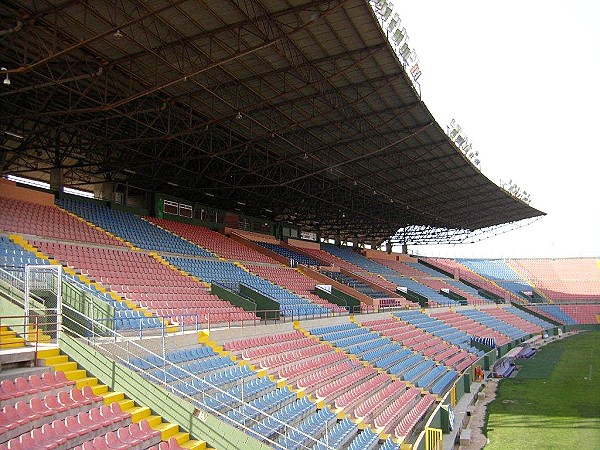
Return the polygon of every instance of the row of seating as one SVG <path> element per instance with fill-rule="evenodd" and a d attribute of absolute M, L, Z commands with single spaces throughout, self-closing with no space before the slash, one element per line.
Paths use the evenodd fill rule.
<path fill-rule="evenodd" d="M 463 281 L 462 286 L 470 285 L 475 286 L 477 292 L 484 291 L 494 296 L 501 301 L 507 301 L 511 299 L 517 299 L 522 302 L 522 297 L 518 296 L 486 278 L 482 275 L 453 259 L 445 258 L 423 258 L 424 262 L 435 267 L 439 270 L 454 276 L 454 279 Z"/>
<path fill-rule="evenodd" d="M 597 258 L 575 258 L 571 259 L 511 259 L 509 263 L 515 270 L 535 283 L 536 287 L 543 292 L 545 296 L 554 301 L 567 302 L 597 302 L 600 298 L 600 270 Z"/>
<path fill-rule="evenodd" d="M 215 282 L 226 285 L 233 283 L 246 285 L 279 303 L 282 315 L 291 316 L 298 316 L 327 315 L 331 313 L 331 303 L 326 307 L 320 304 L 316 304 L 305 298 L 271 283 L 229 262 L 180 257 L 168 256 L 165 258 L 172 264 L 206 282 L 211 283 Z"/>
<path fill-rule="evenodd" d="M 478 356 L 448 342 L 423 330 L 419 329 L 415 326 L 406 322 L 401 322 L 395 319 L 383 319 L 383 320 L 363 322 L 363 326 L 370 327 L 368 328 L 390 338 L 403 345 L 408 346 L 415 351 L 419 351 L 425 356 L 433 359 L 438 362 L 454 368 L 459 372 L 465 369 L 476 360 Z"/>
<path fill-rule="evenodd" d="M 276 261 L 238 242 L 219 233 L 206 228 L 190 224 L 163 219 L 149 217 L 145 217 L 146 220 L 170 231 L 223 258 L 234 261 L 248 261 L 272 264 L 278 264 Z"/>
<path fill-rule="evenodd" d="M 43 205 L 6 198 L 0 196 L 0 209 L 11 213 L 0 215 L 0 229 L 9 232 L 43 237 L 67 241 L 73 241 L 121 247 L 124 243 L 105 233 L 68 214 L 53 206 Z"/>
<path fill-rule="evenodd" d="M 77 215 L 130 242 L 142 249 L 156 251 L 208 257 L 215 257 L 215 255 L 183 239 L 144 220 L 140 217 L 128 212 L 111 209 L 103 205 L 69 198 L 57 199 L 58 205 Z"/>
<path fill-rule="evenodd" d="M 33 397 L 28 404 L 23 401 L 17 401 L 14 406 L 4 406 L 0 414 L 0 442 L 7 443 L 7 449 L 18 445 L 27 448 L 37 448 L 38 441 L 46 441 L 50 444 L 59 440 L 64 443 L 68 441 L 66 448 L 71 448 L 95 437 L 131 424 L 131 414 L 122 411 L 118 403 L 114 402 L 109 406 L 103 404 L 103 399 L 96 396 L 90 397 L 82 397 L 78 402 L 69 395 L 61 396 L 66 391 L 60 391 L 59 396 L 64 399 L 68 397 L 71 401 L 68 404 L 50 401 L 57 398 L 49 395 L 42 400 L 38 397 Z"/>
<path fill-rule="evenodd" d="M 366 403 L 373 406 L 373 411 L 363 419 L 374 426 L 374 420 L 380 413 L 384 406 L 395 400 L 384 387 L 391 385 L 399 392 L 406 389 L 406 383 L 399 381 L 394 382 L 389 374 L 379 373 L 372 367 L 366 367 L 353 361 L 344 353 L 333 351 L 326 345 L 320 343 L 307 349 L 302 346 L 297 350 L 288 352 L 293 354 L 294 358 L 286 358 L 280 355 L 284 346 L 293 346 L 293 342 L 288 341 L 283 343 L 269 343 L 260 348 L 251 349 L 246 351 L 238 350 L 235 354 L 243 354 L 249 351 L 257 351 L 258 356 L 263 358 L 260 362 L 261 367 L 265 367 L 270 371 L 274 369 L 278 377 L 290 376 L 287 381 L 317 398 L 324 399 L 337 407 L 342 407 L 346 413 L 352 413 L 357 407 L 360 414 Z M 373 342 L 383 343 L 388 342 L 377 335 L 352 323 L 315 328 L 310 332 L 318 335 L 320 339 L 328 343 L 346 343 L 351 344 L 350 340 L 359 337 L 368 337 Z M 348 346 L 343 348 L 357 350 L 368 342 Z M 309 349 L 322 347 L 325 352 L 309 353 Z M 417 356 L 399 346 L 398 349 L 406 355 Z M 295 342 L 304 342 L 307 338 L 300 334 Z M 437 373 L 430 377 L 431 381 L 437 380 L 442 374 Z M 229 343 L 230 348 L 236 348 L 238 343 Z M 375 392 L 382 392 L 379 397 L 372 398 Z M 269 366 L 268 362 L 275 362 L 276 366 Z"/>
<path fill-rule="evenodd" d="M 600 304 L 548 304 L 542 305 L 538 304 L 536 305 L 528 305 L 528 309 L 537 314 L 542 315 L 558 323 L 567 325 L 582 324 L 594 324 L 598 323 L 598 316 L 600 316 Z"/>
<path fill-rule="evenodd" d="M 139 304 L 143 301 L 147 302 L 149 297 L 154 298 L 152 312 L 162 311 L 162 317 L 173 318 L 179 323 L 195 324 L 196 320 L 200 323 L 208 321 L 209 314 L 212 322 L 236 322 L 242 320 L 254 320 L 256 316 L 230 304 L 209 293 L 202 284 L 173 270 L 145 253 L 123 250 L 62 244 L 53 248 L 55 258 L 85 272 L 87 276 L 102 281 L 114 292 Z M 130 312 L 117 313 L 117 329 L 163 326 L 160 321 L 143 319 L 142 323 Z M 201 307 L 185 307 L 186 316 L 166 307 L 168 300 L 186 302 L 192 300 L 200 300 L 211 299 L 211 304 L 203 303 Z M 127 281 L 126 285 L 113 283 L 116 279 L 111 279 L 112 273 L 118 273 L 120 281 Z M 48 243 L 41 242 L 41 251 L 49 252 Z M 182 288 L 178 290 L 171 286 L 178 283 Z M 196 314 L 197 318 L 191 317 Z"/>
<path fill-rule="evenodd" d="M 76 383 L 67 379 L 64 372 L 60 371 L 55 373 L 48 371 L 43 373 L 41 377 L 35 374 L 30 375 L 27 379 L 23 377 L 18 377 L 13 380 L 7 379 L 0 381 L 0 407 L 13 404 L 17 401 L 27 401 L 36 396 L 46 393 L 58 394 L 58 392 L 71 389 Z M 86 395 L 90 394 L 85 392 Z"/>
<path fill-rule="evenodd" d="M 299 264 L 310 266 L 318 266 L 322 265 L 322 263 L 310 257 L 300 253 L 290 248 L 282 246 L 283 245 L 261 242 L 257 242 L 258 245 L 271 251 L 288 259 L 294 267 Z"/>
<path fill-rule="evenodd" d="M 512 339 L 504 334 L 497 331 L 489 326 L 482 323 L 467 315 L 459 313 L 455 311 L 446 311 L 444 312 L 435 312 L 431 313 L 431 319 L 437 319 L 443 323 L 448 327 L 451 327 L 456 330 L 460 330 L 465 338 L 470 344 L 470 336 L 494 338 L 498 346 L 504 345 L 512 341 Z M 496 323 L 502 323 L 500 322 L 490 321 L 488 324 L 492 326 Z M 524 333 L 516 333 L 522 337 Z"/>

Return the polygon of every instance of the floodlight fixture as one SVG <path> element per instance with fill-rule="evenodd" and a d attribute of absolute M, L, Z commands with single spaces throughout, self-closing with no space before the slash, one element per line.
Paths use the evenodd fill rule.
<path fill-rule="evenodd" d="M 405 61 L 407 61 L 410 55 L 411 51 L 411 50 L 407 43 L 405 42 L 400 49 L 400 54 Z"/>
<path fill-rule="evenodd" d="M 388 5 L 390 4 L 386 4 L 382 9 L 382 17 L 384 21 L 387 21 L 390 16 L 392 13 L 392 8 Z"/>
<path fill-rule="evenodd" d="M 10 131 L 5 131 L 4 134 L 11 137 L 19 140 L 23 140 L 24 138 L 23 136 Z"/>
<path fill-rule="evenodd" d="M 417 81 L 419 77 L 420 77 L 422 73 L 420 69 L 418 64 L 414 64 L 410 70 L 411 74 L 412 75 L 414 80 Z"/>
<path fill-rule="evenodd" d="M 410 63 L 415 64 L 419 63 L 418 62 L 418 57 L 417 52 L 413 49 L 410 54 L 409 59 Z"/>
<path fill-rule="evenodd" d="M 398 13 L 395 13 L 389 23 L 387 28 L 389 33 L 390 32 L 401 22 L 399 21 L 401 21 Z"/>
<path fill-rule="evenodd" d="M 8 69 L 5 67 L 1 67 L 0 70 L 6 72 L 6 75 L 3 81 L 3 84 L 6 85 L 10 85 L 11 83 L 10 78 L 9 80 Z"/>
<path fill-rule="evenodd" d="M 392 35 L 392 38 L 396 45 L 399 45 L 404 39 L 406 35 L 406 30 L 405 28 L 399 29 L 401 28 L 397 28 Z"/>
<path fill-rule="evenodd" d="M 378 0 L 376 6 L 379 11 L 381 11 L 384 6 L 388 4 L 387 0 Z"/>

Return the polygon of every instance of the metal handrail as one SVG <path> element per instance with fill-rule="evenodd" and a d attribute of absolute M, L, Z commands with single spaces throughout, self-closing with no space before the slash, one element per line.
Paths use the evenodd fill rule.
<path fill-rule="evenodd" d="M 133 349 L 139 354 L 146 355 L 146 359 L 151 357 L 160 361 L 160 365 L 152 364 L 155 369 L 162 369 L 163 379 L 145 370 L 145 376 L 153 382 L 184 398 L 195 406 L 205 409 L 228 422 L 232 421 L 225 414 L 201 403 L 195 398 L 176 388 L 173 384 L 178 382 L 195 383 L 199 385 L 204 385 L 244 406 L 240 411 L 245 418 L 244 422 L 259 423 L 256 419 L 250 416 L 246 411 L 255 411 L 259 417 L 269 417 L 281 426 L 286 432 L 278 432 L 279 435 L 286 435 L 293 431 L 299 433 L 310 441 L 309 445 L 304 445 L 300 448 L 311 448 L 319 441 L 295 427 L 289 425 L 270 414 L 266 413 L 240 398 L 201 378 L 183 367 L 168 360 L 166 350 L 166 326 L 161 327 L 161 334 L 153 338 L 162 340 L 162 355 L 152 352 L 131 339 L 109 328 L 97 321 L 93 321 L 67 305 L 63 305 L 63 310 L 70 310 L 71 314 L 80 315 L 91 325 L 87 329 L 87 336 L 76 335 L 91 346 L 100 350 L 108 357 L 127 366 L 132 368 L 131 359 L 141 357 L 132 353 Z M 166 381 L 167 368 L 176 368 L 186 376 L 180 378 L 170 374 L 168 376 L 176 379 L 168 383 Z M 121 356 L 116 352 L 108 350 L 103 346 L 117 346 L 125 355 Z M 240 426 L 251 436 L 257 437 L 255 433 L 245 423 Z M 271 439 L 266 440 L 276 448 L 283 448 L 277 442 Z M 212 395 L 202 392 L 202 398 L 214 398 Z M 333 448 L 321 443 L 320 445 L 327 449 Z"/>

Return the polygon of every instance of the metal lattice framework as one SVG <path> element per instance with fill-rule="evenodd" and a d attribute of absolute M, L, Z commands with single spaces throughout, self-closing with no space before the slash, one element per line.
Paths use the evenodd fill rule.
<path fill-rule="evenodd" d="M 62 168 L 65 185 L 85 188 L 112 180 L 150 192 L 162 192 L 226 210 L 237 210 L 248 215 L 291 222 L 323 236 L 381 242 L 401 228 L 424 226 L 442 230 L 477 230 L 544 214 L 511 196 L 480 173 L 451 142 L 426 108 L 382 31 L 367 0 L 116 0 L 3 0 L 0 5 L 0 66 L 7 68 L 0 75 L 10 77 L 10 85 L 0 85 L 1 173 L 49 179 L 52 168 Z"/>

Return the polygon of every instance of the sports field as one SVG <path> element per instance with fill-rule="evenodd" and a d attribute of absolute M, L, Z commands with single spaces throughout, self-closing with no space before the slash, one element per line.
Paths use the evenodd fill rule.
<path fill-rule="evenodd" d="M 517 360 L 517 365 L 523 365 L 516 377 L 500 382 L 496 399 L 488 408 L 487 436 L 490 442 L 485 448 L 490 450 L 577 449 L 600 450 L 600 331 L 586 332 L 542 347 L 531 360 Z"/>

